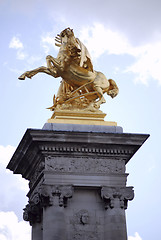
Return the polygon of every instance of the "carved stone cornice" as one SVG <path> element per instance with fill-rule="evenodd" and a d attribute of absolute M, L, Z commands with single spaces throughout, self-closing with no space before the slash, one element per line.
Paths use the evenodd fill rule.
<path fill-rule="evenodd" d="M 56 152 L 58 156 L 59 152 L 60 153 L 62 157 L 62 154 L 66 154 L 77 153 L 78 155 L 87 154 L 91 155 L 95 154 L 103 156 L 109 155 L 107 156 L 115 156 L 116 158 L 117 154 L 119 156 L 129 155 L 133 154 L 133 150 L 132 149 L 128 149 L 128 147 L 126 147 L 118 148 L 113 146 L 109 146 L 108 149 L 105 145 L 104 147 L 98 146 L 100 147 L 95 146 L 91 147 L 93 146 L 86 147 L 88 146 L 73 146 L 74 145 L 73 142 L 71 147 L 69 144 L 68 146 L 64 146 L 64 144 L 60 144 L 57 146 L 40 146 L 41 151 L 45 152 L 49 154 L 53 153 L 54 156 Z"/>
<path fill-rule="evenodd" d="M 7 167 L 7 168 L 11 170 L 16 174 L 21 174 L 24 179 L 31 180 L 35 171 L 39 163 L 44 161 L 46 156 L 68 156 L 66 157 L 74 156 L 75 158 L 83 156 L 86 157 L 98 157 L 111 159 L 124 160 L 125 164 L 127 163 L 134 154 L 141 146 L 144 142 L 149 136 L 148 134 L 130 134 L 126 133 L 90 132 L 83 132 L 83 128 L 81 131 L 62 131 L 42 130 L 28 129 L 25 134 Z"/>
<path fill-rule="evenodd" d="M 134 194 L 133 187 L 102 187 L 101 192 L 101 197 L 103 198 L 105 205 L 105 209 L 112 208 L 116 207 L 116 203 L 115 199 L 118 199 L 119 201 L 119 207 L 125 209 L 127 209 L 127 206 L 128 200 L 132 200 L 134 198 Z"/>

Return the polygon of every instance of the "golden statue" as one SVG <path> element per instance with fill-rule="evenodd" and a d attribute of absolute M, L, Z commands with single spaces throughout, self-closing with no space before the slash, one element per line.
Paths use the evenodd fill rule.
<path fill-rule="evenodd" d="M 101 104 L 106 102 L 103 94 L 106 93 L 113 98 L 118 94 L 118 88 L 114 80 L 106 78 L 104 74 L 93 69 L 91 58 L 87 49 L 84 45 L 79 39 L 75 37 L 72 29 L 67 28 L 55 37 L 55 41 L 56 41 L 55 45 L 59 47 L 59 52 L 57 58 L 55 58 L 49 55 L 46 58 L 47 63 L 47 67 L 43 66 L 30 71 L 27 71 L 18 78 L 21 80 L 25 80 L 25 77 L 31 78 L 39 72 L 43 72 L 52 76 L 56 78 L 61 76 L 62 80 L 57 94 L 58 95 L 53 97 L 53 106 L 49 108 L 53 111 L 60 111 L 65 110 L 93 112 L 98 112 Z"/>

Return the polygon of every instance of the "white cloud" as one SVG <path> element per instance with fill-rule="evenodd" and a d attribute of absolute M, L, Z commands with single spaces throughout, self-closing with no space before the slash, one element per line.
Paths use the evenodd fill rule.
<path fill-rule="evenodd" d="M 31 65 L 32 65 L 36 62 L 40 62 L 42 59 L 42 57 L 40 56 L 30 56 L 27 60 L 27 62 Z"/>
<path fill-rule="evenodd" d="M 52 33 L 47 33 L 47 34 L 41 37 L 41 44 L 43 47 L 45 51 L 45 54 L 49 54 L 51 48 L 57 49 L 57 47 L 55 45 L 55 37 L 53 33 L 51 32 Z"/>
<path fill-rule="evenodd" d="M 160 41 L 153 43 L 142 46 L 140 48 L 136 49 L 136 54 L 137 54 L 136 58 L 136 62 L 130 66 L 127 67 L 126 72 L 131 72 L 137 74 L 136 81 L 137 82 L 141 81 L 142 83 L 147 84 L 149 79 L 152 78 L 158 81 L 158 82 L 161 86 L 161 67 L 160 69 L 161 63 L 161 41 Z"/>
<path fill-rule="evenodd" d="M 26 69 L 21 70 L 23 69 L 20 70 L 16 68 L 9 68 L 9 70 L 19 76 L 24 72 L 25 72 Z M 19 83 L 19 82 L 18 81 L 18 83 Z"/>
<path fill-rule="evenodd" d="M 122 54 L 126 53 L 130 46 L 129 45 L 128 41 L 125 36 L 120 33 L 104 27 L 103 25 L 99 23 L 95 23 L 92 27 L 83 27 L 80 32 L 80 39 L 87 47 L 94 58 L 96 58 L 100 57 L 103 53 L 107 52 L 109 54 Z"/>
<path fill-rule="evenodd" d="M 27 54 L 23 51 L 24 47 L 23 44 L 18 37 L 14 36 L 14 38 L 13 36 L 9 44 L 9 48 L 12 48 L 17 50 L 17 58 L 18 60 L 22 60 L 26 58 L 27 56 Z"/>
<path fill-rule="evenodd" d="M 83 27 L 80 32 L 80 40 L 88 47 L 89 51 L 94 59 L 98 58 L 105 53 L 109 54 L 122 55 L 126 54 L 134 57 L 134 63 L 129 66 L 127 66 L 124 72 L 131 72 L 136 74 L 135 82 L 140 82 L 146 85 L 148 84 L 149 79 L 153 79 L 157 80 L 160 85 L 161 83 L 161 67 L 160 69 L 161 63 L 161 35 L 158 34 L 158 39 L 148 44 L 136 46 L 132 46 L 129 41 L 127 37 L 119 32 L 113 31 L 109 28 L 105 28 L 102 24 L 96 23 L 91 27 Z"/>
<path fill-rule="evenodd" d="M 0 212 L 0 240 L 30 240 L 31 238 L 31 227 L 30 227 L 28 222 L 22 221 L 18 221 L 18 219 L 14 212 Z"/>
<path fill-rule="evenodd" d="M 13 176 L 12 172 L 10 170 L 6 169 L 6 167 L 11 159 L 12 156 L 16 149 L 14 146 L 11 146 L 9 145 L 5 147 L 1 145 L 0 146 L 0 167 L 1 165 L 0 171 L 2 175 L 3 172 L 3 174 L 7 173 L 8 175 L 8 181 L 11 177 L 12 181 L 9 185 L 16 189 L 17 188 L 26 192 L 28 191 L 28 182 L 19 175 L 15 175 Z M 1 177 L 0 180 L 2 181 Z M 7 192 L 7 187 L 6 190 Z"/>
<path fill-rule="evenodd" d="M 9 44 L 9 48 L 20 49 L 24 48 L 23 47 L 23 44 L 20 40 L 19 38 L 14 36 L 14 38 L 13 36 Z"/>
<path fill-rule="evenodd" d="M 136 231 L 134 238 L 133 236 L 129 236 L 128 239 L 129 240 L 142 240 L 142 239 Z"/>
<path fill-rule="evenodd" d="M 25 59 L 27 55 L 22 51 L 18 50 L 20 51 L 17 51 L 17 59 L 20 60 L 24 60 Z"/>
<path fill-rule="evenodd" d="M 5 166 L 7 165 L 13 154 L 16 148 L 13 146 L 9 145 L 5 147 L 1 145 L 0 146 L 0 164 L 4 165 Z"/>

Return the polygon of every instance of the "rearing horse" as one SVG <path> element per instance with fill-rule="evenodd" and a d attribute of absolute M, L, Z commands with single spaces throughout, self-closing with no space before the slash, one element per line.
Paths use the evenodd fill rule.
<path fill-rule="evenodd" d="M 84 45 L 79 39 L 75 37 L 72 29 L 66 28 L 55 38 L 56 42 L 56 46 L 60 47 L 59 52 L 57 58 L 55 58 L 49 55 L 46 58 L 47 63 L 47 67 L 42 66 L 33 70 L 24 72 L 19 78 L 21 80 L 25 80 L 25 77 L 31 78 L 38 73 L 42 72 L 52 76 L 55 78 L 62 77 L 63 81 L 59 89 L 57 97 L 58 99 L 63 91 L 64 84 L 68 84 L 74 91 L 82 86 L 86 85 L 86 90 L 91 93 L 94 91 L 93 100 L 94 98 L 94 107 L 98 109 L 102 103 L 106 102 L 103 95 L 105 92 L 113 98 L 118 94 L 119 90 L 114 80 L 110 79 L 108 80 L 103 73 L 95 71 L 93 69 L 92 61 L 87 49 Z M 98 101 L 95 100 L 98 98 Z M 91 96 L 88 98 L 92 98 Z"/>

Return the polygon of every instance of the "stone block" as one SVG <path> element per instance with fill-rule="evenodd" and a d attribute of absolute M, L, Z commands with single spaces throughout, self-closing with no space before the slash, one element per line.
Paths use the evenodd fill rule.
<path fill-rule="evenodd" d="M 71 131 L 86 132 L 90 132 L 107 133 L 123 133 L 123 128 L 119 126 L 111 126 L 95 125 L 73 124 L 54 123 L 53 123 L 45 123 L 42 129 L 46 130 L 61 131 Z"/>

